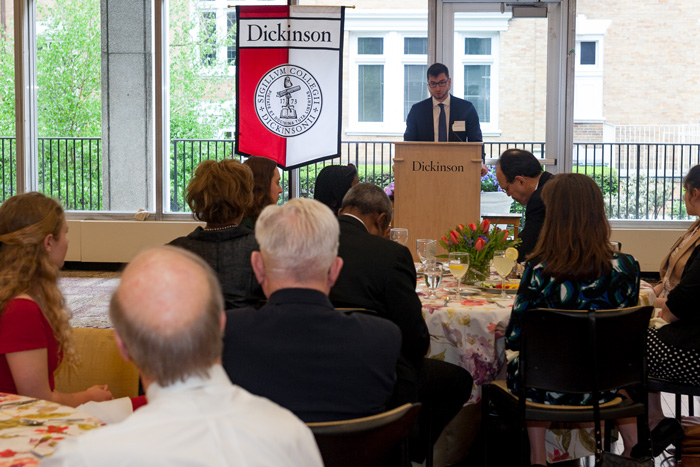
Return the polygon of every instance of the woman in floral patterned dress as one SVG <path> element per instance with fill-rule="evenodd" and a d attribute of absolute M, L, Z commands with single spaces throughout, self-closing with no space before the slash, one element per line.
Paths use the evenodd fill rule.
<path fill-rule="evenodd" d="M 639 265 L 632 256 L 613 252 L 609 242 L 610 228 L 605 214 L 604 203 L 601 191 L 592 178 L 581 174 L 559 174 L 547 183 L 541 194 L 546 208 L 545 222 L 535 249 L 528 259 L 506 331 L 506 348 L 517 353 L 520 349 L 522 316 L 528 310 L 536 308 L 580 309 L 611 309 L 637 305 L 639 292 Z M 565 394 L 533 389 L 527 393 L 528 399 L 546 404 L 586 405 L 590 403 L 590 395 Z M 546 465 L 544 439 L 547 422 L 528 421 L 532 465 Z M 627 455 L 636 443 L 636 425 L 633 419 L 625 419 L 618 422 L 625 446 L 623 455 Z M 518 356 L 508 362 L 507 380 L 510 391 L 517 390 Z M 606 394 L 603 399 L 609 400 L 612 395 Z"/>

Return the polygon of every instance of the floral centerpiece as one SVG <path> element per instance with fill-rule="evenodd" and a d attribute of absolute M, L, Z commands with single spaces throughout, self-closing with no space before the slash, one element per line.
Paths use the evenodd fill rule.
<path fill-rule="evenodd" d="M 488 220 L 484 219 L 478 226 L 473 223 L 467 225 L 459 224 L 453 229 L 447 232 L 439 241 L 443 248 L 450 252 L 461 251 L 470 253 L 470 269 L 464 279 L 464 283 L 473 283 L 478 280 L 482 280 L 489 276 L 490 264 L 495 251 L 517 246 L 522 241 L 518 239 L 510 240 L 508 230 L 502 230 L 494 225 L 492 229 Z M 478 271 L 484 276 L 479 277 L 471 269 Z"/>

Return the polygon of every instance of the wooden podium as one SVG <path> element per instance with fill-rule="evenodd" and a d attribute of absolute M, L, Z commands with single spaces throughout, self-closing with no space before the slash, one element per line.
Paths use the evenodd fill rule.
<path fill-rule="evenodd" d="M 394 169 L 395 180 L 394 201 L 394 217 L 393 226 L 407 228 L 409 236 L 407 245 L 417 262 L 416 239 L 423 238 L 439 239 L 450 229 L 460 223 L 464 224 L 480 222 L 480 174 L 482 163 L 482 143 L 440 142 L 396 142 L 395 146 Z M 438 254 L 446 253 L 438 244 Z"/>

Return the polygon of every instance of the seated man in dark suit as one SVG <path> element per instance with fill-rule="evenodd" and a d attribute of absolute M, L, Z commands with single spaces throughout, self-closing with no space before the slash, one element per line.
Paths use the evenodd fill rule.
<path fill-rule="evenodd" d="M 228 311 L 224 340 L 223 366 L 232 381 L 252 393 L 268 398 L 293 412 L 305 422 L 331 421 L 371 415 L 384 411 L 394 388 L 396 366 L 401 344 L 400 330 L 391 322 L 363 312 L 345 312 L 334 309 L 327 295 L 341 270 L 343 262 L 337 255 L 339 234 L 338 221 L 332 212 L 320 202 L 307 199 L 293 199 L 282 206 L 272 205 L 265 208 L 256 223 L 255 235 L 261 249 L 251 254 L 251 265 L 268 301 L 260 310 L 249 308 Z"/>
<path fill-rule="evenodd" d="M 501 189 L 514 200 L 526 207 L 524 219 L 525 226 L 521 231 L 519 237 L 522 241 L 516 248 L 519 250 L 518 263 L 526 260 L 527 255 L 533 251 L 544 223 L 545 213 L 545 207 L 541 197 L 542 188 L 546 182 L 555 175 L 543 170 L 539 160 L 531 153 L 525 150 L 517 149 L 508 149 L 501 154 L 496 169 L 496 176 Z"/>
<path fill-rule="evenodd" d="M 397 324 L 402 332 L 402 359 L 397 371 L 398 378 L 394 399 L 394 405 L 417 401 L 423 404 L 419 419 L 422 443 L 411 443 L 412 460 L 422 461 L 430 436 L 435 442 L 444 428 L 469 398 L 472 387 L 472 378 L 466 370 L 450 363 L 424 358 L 428 350 L 430 339 L 422 313 L 422 305 L 416 293 L 416 273 L 411 254 L 407 248 L 384 237 L 393 216 L 393 211 L 390 200 L 381 188 L 368 183 L 355 185 L 344 197 L 339 216 L 340 234 L 339 256 L 343 259 L 344 267 L 330 293 L 330 299 L 336 307 L 362 307 L 376 311 L 378 315 Z M 427 429 L 432 423 L 432 430 Z"/>

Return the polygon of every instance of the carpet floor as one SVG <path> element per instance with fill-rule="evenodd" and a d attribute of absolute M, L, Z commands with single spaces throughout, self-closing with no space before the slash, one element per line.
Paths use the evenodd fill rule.
<path fill-rule="evenodd" d="M 72 327 L 112 328 L 109 318 L 109 304 L 113 293 L 119 284 L 120 272 L 92 271 L 62 271 L 59 280 L 59 287 L 65 298 L 68 308 L 73 314 L 71 321 Z"/>

